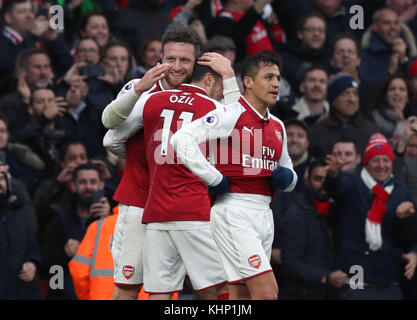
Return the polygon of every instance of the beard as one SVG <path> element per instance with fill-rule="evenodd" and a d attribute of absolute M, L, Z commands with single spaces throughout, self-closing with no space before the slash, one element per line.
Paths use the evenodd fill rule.
<path fill-rule="evenodd" d="M 33 84 L 34 88 L 39 89 L 47 88 L 49 86 L 53 84 L 53 75 L 49 75 L 51 76 L 44 77 L 33 82 Z"/>
<path fill-rule="evenodd" d="M 92 205 L 93 199 L 93 197 L 91 196 L 86 196 L 83 194 L 76 194 L 76 199 L 77 205 L 82 206 L 80 207 L 88 208 Z"/>

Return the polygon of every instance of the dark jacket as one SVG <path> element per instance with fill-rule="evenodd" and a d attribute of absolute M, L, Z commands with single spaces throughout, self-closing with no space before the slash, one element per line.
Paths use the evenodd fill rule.
<path fill-rule="evenodd" d="M 36 231 L 33 225 L 33 210 L 27 195 L 13 180 L 12 187 L 12 196 L 10 204 L 1 200 L 0 209 L 0 300 L 18 300 L 22 299 L 26 300 L 41 299 L 39 282 L 37 276 L 30 282 L 24 282 L 18 276 L 25 262 L 34 262 L 39 273 L 41 258 Z"/>
<path fill-rule="evenodd" d="M 288 43 L 283 51 L 280 51 L 280 56 L 282 60 L 282 75 L 288 80 L 292 87 L 295 91 L 299 92 L 299 84 L 301 81 L 303 76 L 304 70 L 310 66 L 315 65 L 319 65 L 327 68 L 329 64 L 329 53 L 324 47 L 321 49 L 304 48 L 301 43 L 298 42 L 295 44 Z"/>
<path fill-rule="evenodd" d="M 360 57 L 362 59 L 358 69 L 359 76 L 361 80 L 361 86 L 368 95 L 370 100 L 374 97 L 378 90 L 383 84 L 386 79 L 390 76 L 389 72 L 389 68 L 392 51 L 392 47 L 381 39 L 377 34 L 369 29 L 364 34 L 362 38 Z M 416 42 L 412 33 L 406 25 L 401 25 L 402 29 L 402 37 L 407 46 L 407 50 L 406 54 L 409 58 L 407 62 L 399 64 L 398 71 L 404 74 L 408 74 L 408 69 L 411 64 L 413 59 L 417 54 Z"/>
<path fill-rule="evenodd" d="M 322 121 L 317 122 L 309 128 L 309 135 L 311 155 L 317 157 L 317 158 L 322 157 L 332 152 L 332 149 L 335 142 L 343 138 L 353 139 L 356 143 L 361 154 L 363 153 L 371 135 L 376 132 L 378 132 L 378 127 L 363 116 L 360 111 L 351 119 L 349 123 L 342 123 L 334 113 L 331 107 L 329 117 Z"/>
<path fill-rule="evenodd" d="M 313 299 L 325 299 L 328 295 L 328 291 L 332 289 L 321 282 L 323 276 L 327 277 L 334 270 L 334 249 L 335 245 L 334 232 L 334 226 L 330 216 L 326 216 L 318 212 L 315 207 L 315 192 L 306 186 L 303 191 L 297 197 L 296 201 L 286 212 L 281 222 L 282 238 L 282 270 L 285 281 L 281 288 L 283 296 Z"/>
<path fill-rule="evenodd" d="M 61 299 L 68 300 L 77 299 L 74 288 L 71 276 L 68 268 L 68 264 L 71 259 L 66 254 L 64 248 L 69 239 L 73 239 L 81 242 L 84 236 L 88 226 L 93 221 L 84 221 L 77 215 L 75 198 L 73 196 L 70 202 L 62 203 L 55 203 L 51 204 L 51 209 L 54 210 L 55 214 L 49 223 L 42 237 L 41 244 L 41 249 L 43 261 L 42 266 L 42 273 L 44 277 L 48 275 L 50 267 L 54 265 L 59 265 L 63 267 L 64 273 L 64 289 L 57 289 L 55 290 L 49 289 L 47 299 Z"/>
<path fill-rule="evenodd" d="M 386 203 L 386 210 L 381 227 L 383 243 L 381 249 L 374 252 L 369 250 L 369 246 L 365 239 L 365 221 L 374 199 L 372 192 L 363 182 L 359 173 L 351 174 L 340 173 L 337 179 L 327 176 L 325 184 L 327 191 L 335 198 L 337 205 L 338 227 L 339 238 L 338 249 L 338 256 L 336 260 L 336 267 L 348 274 L 352 265 L 361 265 L 364 271 L 364 281 L 383 287 L 391 283 L 400 281 L 401 277 L 404 272 L 405 263 L 401 254 L 411 251 L 417 251 L 416 239 L 408 239 L 404 236 L 412 234 L 409 229 L 414 229 L 413 234 L 417 234 L 417 215 L 404 219 L 396 218 L 396 209 L 402 201 L 413 201 L 407 186 L 394 179 L 394 188 Z"/>

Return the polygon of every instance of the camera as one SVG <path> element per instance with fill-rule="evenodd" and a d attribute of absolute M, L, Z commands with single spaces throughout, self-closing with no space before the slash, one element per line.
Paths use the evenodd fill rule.
<path fill-rule="evenodd" d="M 102 189 L 100 190 L 95 190 L 93 191 L 92 204 L 98 203 L 99 202 L 101 198 L 105 196 L 104 194 L 104 190 Z"/>
<path fill-rule="evenodd" d="M 88 61 L 86 66 L 81 68 L 80 69 L 80 75 L 85 76 L 89 78 L 96 78 L 100 76 L 103 76 L 105 72 L 104 73 L 104 68 L 99 64 L 94 64 L 89 61 Z"/>

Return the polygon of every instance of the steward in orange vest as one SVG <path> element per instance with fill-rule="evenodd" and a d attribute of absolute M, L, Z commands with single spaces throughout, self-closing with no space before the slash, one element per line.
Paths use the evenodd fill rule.
<path fill-rule="evenodd" d="M 111 245 L 118 213 L 118 207 L 113 208 L 114 214 L 94 222 L 89 226 L 76 254 L 69 263 L 69 268 L 74 284 L 76 294 L 80 300 L 111 300 L 115 285 L 114 283 L 113 272 L 114 265 L 111 250 Z M 142 287 L 137 300 L 148 300 L 150 295 L 145 293 Z M 178 293 L 171 298 L 178 299 Z"/>

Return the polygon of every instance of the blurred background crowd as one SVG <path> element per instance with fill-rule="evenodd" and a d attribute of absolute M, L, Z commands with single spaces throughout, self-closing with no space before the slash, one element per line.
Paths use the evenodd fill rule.
<path fill-rule="evenodd" d="M 413 206 L 399 209 L 401 203 L 417 201 L 417 3 L 412 0 L 96 0 L 2 0 L 1 4 L 0 39 L 0 299 L 77 299 L 68 263 L 75 254 L 91 222 L 112 215 L 115 205 L 112 196 L 123 174 L 124 162 L 104 149 L 102 142 L 105 130 L 101 122 L 102 110 L 114 99 L 127 81 L 140 77 L 162 59 L 161 39 L 166 32 L 180 26 L 189 26 L 198 34 L 204 50 L 218 52 L 230 59 L 238 77 L 244 57 L 263 51 L 275 51 L 281 59 L 280 95 L 269 111 L 286 123 L 288 149 L 299 178 L 295 192 L 275 194 L 272 205 L 275 221 L 275 235 L 272 262 L 278 281 L 281 299 L 343 299 L 350 295 L 358 299 L 416 299 L 417 227 Z M 335 170 L 352 176 L 361 172 L 367 147 L 378 132 L 394 153 L 391 165 L 384 169 L 398 184 L 390 198 L 398 197 L 393 203 L 387 203 L 387 212 L 382 224 L 382 250 L 369 250 L 363 239 L 366 214 L 360 219 L 345 218 L 362 209 L 349 192 L 337 187 L 328 175 L 329 165 L 336 167 L 338 160 L 347 164 Z M 344 290 L 354 278 L 347 267 L 354 264 L 365 267 L 365 280 L 359 284 L 370 290 Z M 53 264 L 64 266 L 65 282 L 63 291 L 49 288 L 50 268 Z M 51 30 L 49 8 L 57 4 L 63 7 L 64 29 Z M 89 186 L 104 190 L 104 196 L 93 202 Z M 357 4 L 362 11 L 350 10 Z"/>

